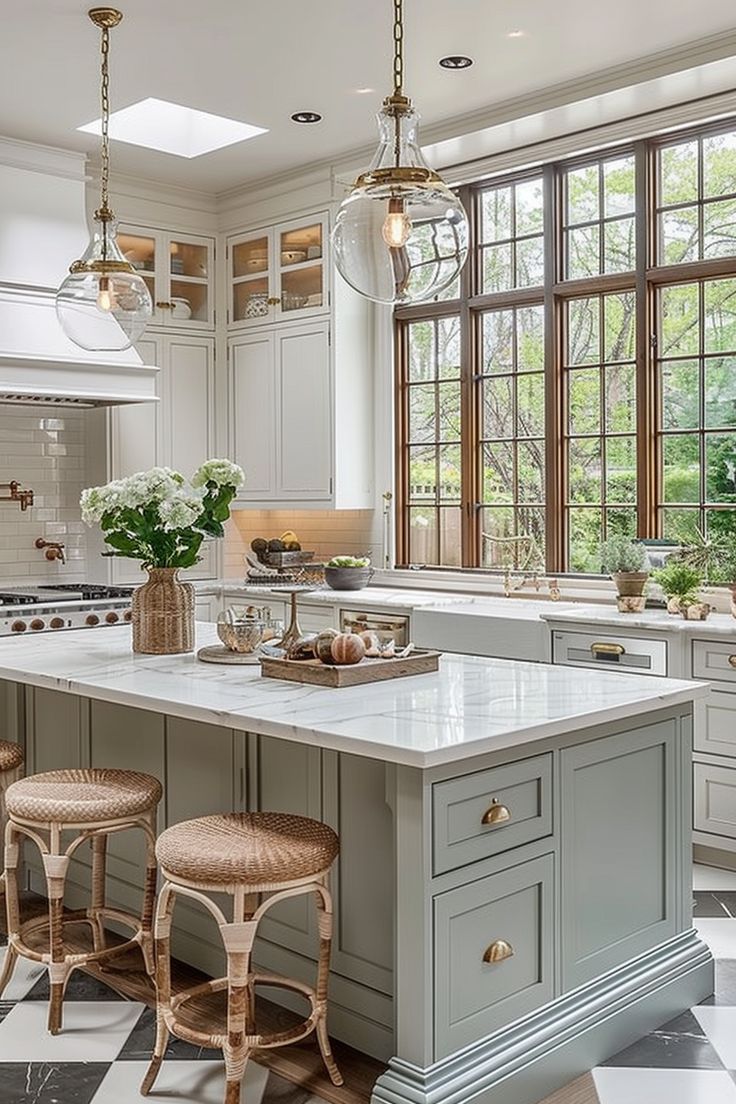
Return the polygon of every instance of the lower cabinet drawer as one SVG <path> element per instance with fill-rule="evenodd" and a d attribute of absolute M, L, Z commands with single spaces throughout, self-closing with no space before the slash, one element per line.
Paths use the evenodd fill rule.
<path fill-rule="evenodd" d="M 711 689 L 703 704 L 705 723 L 695 725 L 694 746 L 695 750 L 712 754 L 736 757 L 736 695 Z"/>
<path fill-rule="evenodd" d="M 553 996 L 553 855 L 547 855 L 437 896 L 434 902 L 435 1033 L 435 1059 L 441 1059 L 461 1047 L 478 1040 L 507 1023 L 550 1001 Z"/>
<path fill-rule="evenodd" d="M 586 633 L 554 631 L 553 636 L 553 663 L 562 665 L 613 670 L 621 670 L 632 673 L 667 675 L 667 642 L 660 639 L 642 639 L 618 635 L 614 636 L 599 632 Z"/>
<path fill-rule="evenodd" d="M 736 769 L 698 762 L 694 763 L 694 830 L 736 839 Z"/>
<path fill-rule="evenodd" d="M 692 667 L 693 678 L 700 679 L 716 680 L 724 684 L 722 689 L 736 695 L 736 645 L 728 641 L 715 641 L 693 640 Z"/>

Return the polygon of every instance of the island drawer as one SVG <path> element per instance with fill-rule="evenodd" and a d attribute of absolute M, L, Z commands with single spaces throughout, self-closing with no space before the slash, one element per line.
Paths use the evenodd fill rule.
<path fill-rule="evenodd" d="M 584 633 L 554 631 L 553 636 L 553 660 L 554 664 L 592 668 L 599 668 L 654 675 L 667 675 L 667 641 L 656 639 L 645 639 L 595 632 Z"/>
<path fill-rule="evenodd" d="M 525 760 L 437 783 L 433 786 L 433 868 L 436 875 L 476 862 L 549 835 L 552 831 L 552 755 L 546 754 Z"/>
<path fill-rule="evenodd" d="M 694 762 L 694 826 L 695 830 L 736 840 L 736 769 L 700 762 Z"/>
<path fill-rule="evenodd" d="M 435 944 L 434 949 L 435 985 L 435 1057 L 436 1061 L 551 1000 L 553 993 L 552 934 L 553 856 L 547 855 L 442 894 L 434 899 Z"/>
<path fill-rule="evenodd" d="M 704 703 L 705 715 L 705 724 L 695 724 L 694 746 L 695 750 L 711 754 L 732 757 L 736 757 L 736 697 L 733 693 L 720 689 L 710 689 Z"/>
<path fill-rule="evenodd" d="M 694 640 L 692 646 L 692 672 L 694 678 L 721 682 L 726 692 L 736 693 L 736 642 L 725 641 L 719 642 L 700 640 Z"/>

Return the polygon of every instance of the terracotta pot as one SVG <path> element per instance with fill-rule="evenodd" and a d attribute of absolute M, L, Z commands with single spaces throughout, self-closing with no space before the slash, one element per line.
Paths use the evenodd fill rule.
<path fill-rule="evenodd" d="M 643 594 L 646 583 L 649 577 L 649 572 L 615 572 L 611 577 L 616 585 L 619 597 L 639 597 Z"/>
<path fill-rule="evenodd" d="M 645 611 L 646 599 L 645 595 L 624 597 L 619 595 L 617 599 L 617 604 L 618 612 L 623 613 L 638 613 Z"/>
<path fill-rule="evenodd" d="M 149 580 L 135 590 L 132 597 L 132 644 L 134 653 L 147 654 L 177 654 L 191 652 L 194 647 L 194 589 L 192 585 L 178 580 L 178 568 L 149 568 Z"/>
<path fill-rule="evenodd" d="M 679 600 L 675 597 L 670 597 L 667 601 L 667 612 L 672 615 L 680 615 L 681 611 Z"/>
<path fill-rule="evenodd" d="M 690 620 L 705 621 L 709 615 L 711 608 L 709 603 L 703 602 L 696 602 L 686 606 L 680 606 L 680 611 L 685 620 Z"/>

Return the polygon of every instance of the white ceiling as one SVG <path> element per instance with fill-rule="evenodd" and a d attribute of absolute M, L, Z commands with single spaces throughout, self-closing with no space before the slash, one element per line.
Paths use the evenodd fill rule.
<path fill-rule="evenodd" d="M 112 104 L 114 110 L 151 96 L 269 128 L 270 133 L 190 161 L 114 142 L 114 170 L 213 193 L 315 162 L 338 157 L 374 142 L 373 114 L 391 85 L 391 1 L 383 0 L 120 0 L 126 18 L 113 33 Z M 735 28 L 734 0 L 466 0 L 405 0 L 407 40 L 407 90 L 416 101 L 425 126 Z M 98 33 L 86 17 L 86 0 L 3 0 L 0 51 L 0 135 L 77 150 L 96 151 L 96 140 L 75 130 L 98 116 Z M 436 64 L 447 53 L 468 53 L 476 63 L 467 71 L 447 72 Z M 288 116 L 301 109 L 322 112 L 324 122 L 311 126 L 293 124 Z M 526 32 L 522 37 L 507 37 L 515 29 Z"/>

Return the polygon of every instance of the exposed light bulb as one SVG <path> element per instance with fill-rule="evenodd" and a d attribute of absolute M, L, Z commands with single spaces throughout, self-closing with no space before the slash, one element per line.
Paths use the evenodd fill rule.
<path fill-rule="evenodd" d="M 412 223 L 405 211 L 404 202 L 396 197 L 388 200 L 388 210 L 382 226 L 382 236 L 384 241 L 389 248 L 401 248 L 405 246 L 412 232 Z"/>
<path fill-rule="evenodd" d="M 110 278 L 106 276 L 101 276 L 99 280 L 99 286 L 96 304 L 98 309 L 106 313 L 112 311 L 115 305 L 115 297 Z"/>

